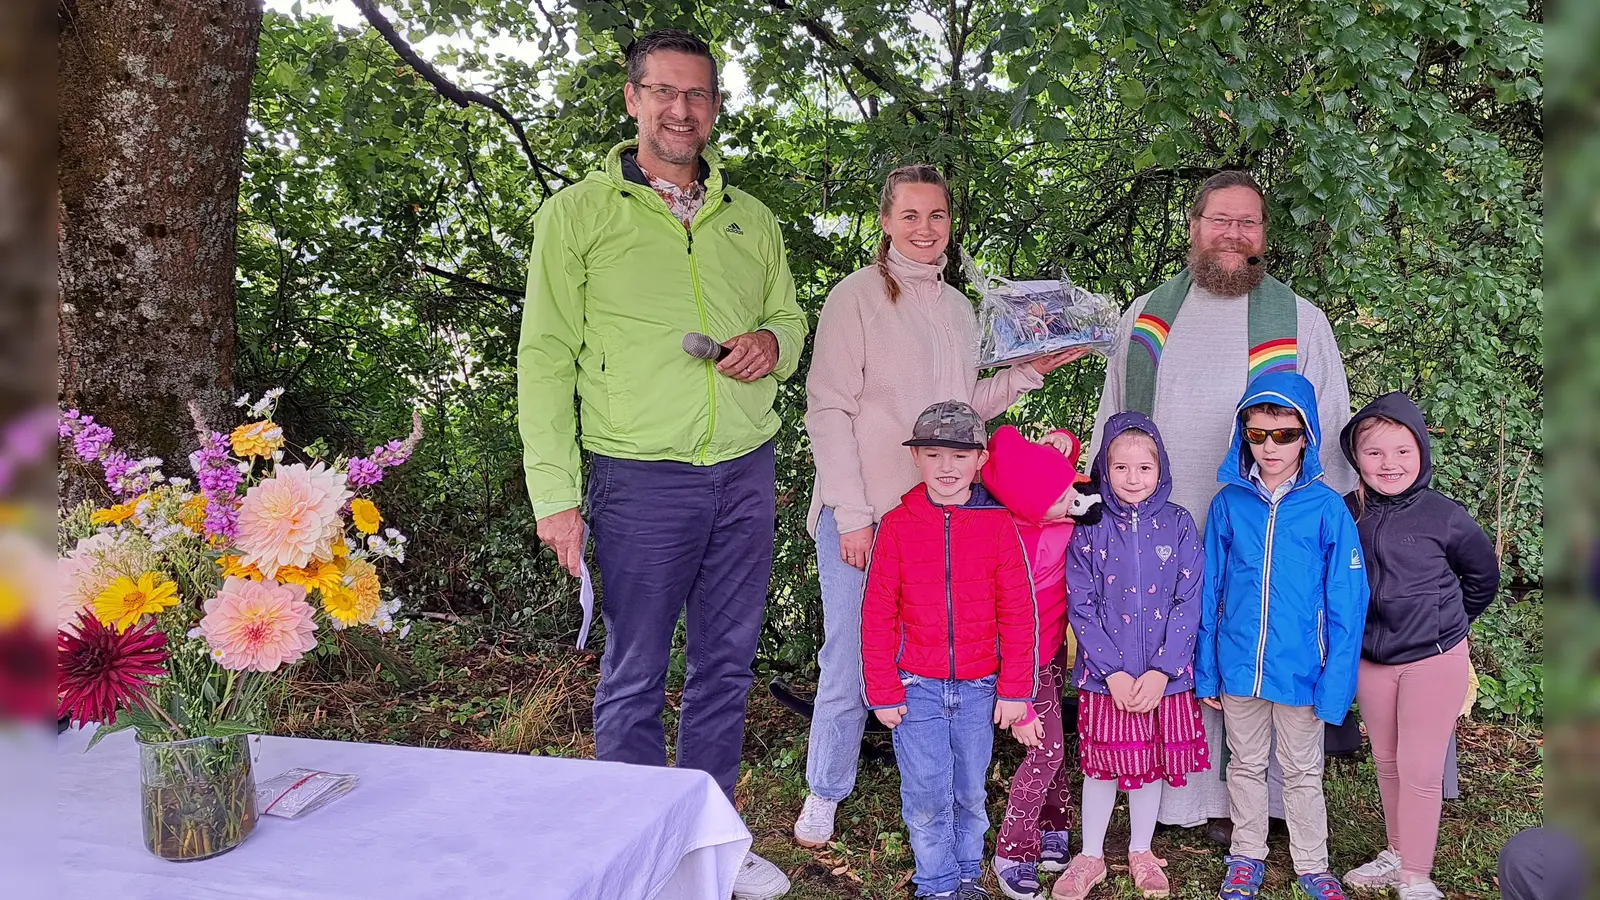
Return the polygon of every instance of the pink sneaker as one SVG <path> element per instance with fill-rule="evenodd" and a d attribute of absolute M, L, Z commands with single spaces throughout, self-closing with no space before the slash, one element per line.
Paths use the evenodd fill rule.
<path fill-rule="evenodd" d="M 1146 898 L 1165 898 L 1170 896 L 1170 884 L 1162 869 L 1168 863 L 1149 851 L 1129 853 L 1129 869 L 1135 887 Z"/>
<path fill-rule="evenodd" d="M 1085 900 L 1094 887 L 1105 880 L 1107 876 L 1107 869 L 1103 858 L 1091 857 L 1080 854 L 1074 857 L 1052 886 L 1051 895 L 1056 900 Z"/>

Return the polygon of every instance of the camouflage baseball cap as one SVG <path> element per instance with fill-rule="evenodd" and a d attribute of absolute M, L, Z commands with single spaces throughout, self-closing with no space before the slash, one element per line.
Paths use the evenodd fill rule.
<path fill-rule="evenodd" d="M 962 449 L 982 449 L 986 447 L 987 435 L 983 420 L 970 404 L 955 400 L 948 400 L 931 405 L 920 414 L 914 426 L 912 438 L 904 443 L 905 447 L 932 446 Z"/>

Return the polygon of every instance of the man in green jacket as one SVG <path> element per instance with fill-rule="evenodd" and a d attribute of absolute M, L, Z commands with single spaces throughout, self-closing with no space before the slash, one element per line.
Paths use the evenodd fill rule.
<path fill-rule="evenodd" d="M 682 31 L 644 35 L 629 48 L 625 104 L 639 126 L 639 140 L 614 147 L 602 169 L 548 199 L 538 212 L 518 355 L 518 402 L 526 475 L 539 537 L 574 576 L 579 572 L 587 530 L 580 512 L 579 438 L 592 457 L 586 500 L 602 582 L 606 643 L 594 705 L 596 755 L 603 760 L 665 766 L 663 714 L 667 665 L 678 616 L 687 610 L 687 670 L 679 719 L 677 763 L 709 772 L 732 801 L 739 768 L 747 697 L 772 566 L 775 516 L 774 436 L 782 423 L 773 407 L 778 381 L 794 374 L 807 335 L 777 222 L 765 205 L 726 183 L 718 158 L 706 147 L 720 103 L 715 62 L 705 42 Z M 777 868 L 751 853 L 739 874 L 734 896 L 751 900 L 782 895 L 789 884 Z M 728 351 L 718 362 L 696 359 L 683 350 L 688 333 L 707 334 Z"/>

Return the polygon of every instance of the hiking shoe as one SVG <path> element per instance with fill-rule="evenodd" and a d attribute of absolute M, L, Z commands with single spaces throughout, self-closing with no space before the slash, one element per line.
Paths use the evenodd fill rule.
<path fill-rule="evenodd" d="M 1103 858 L 1080 855 L 1074 857 L 1052 886 L 1051 896 L 1056 900 L 1085 900 L 1093 888 L 1107 878 L 1107 869 Z"/>
<path fill-rule="evenodd" d="M 1130 874 L 1134 882 L 1134 886 L 1145 898 L 1165 898 L 1170 896 L 1170 883 L 1162 870 L 1167 862 L 1148 851 L 1136 852 L 1130 851 L 1128 858 Z"/>
<path fill-rule="evenodd" d="M 748 852 L 736 876 L 732 895 L 735 900 L 773 900 L 786 894 L 791 888 L 790 882 L 783 872 L 773 864 L 753 852 Z"/>
<path fill-rule="evenodd" d="M 1209 820 L 1204 826 L 1202 832 L 1207 839 L 1226 848 L 1231 846 L 1233 827 L 1232 819 L 1224 818 Z"/>
<path fill-rule="evenodd" d="M 1255 900 L 1259 895 L 1265 872 L 1265 865 L 1264 861 L 1242 856 L 1230 854 L 1223 860 L 1228 869 L 1218 893 L 1219 900 Z"/>
<path fill-rule="evenodd" d="M 1400 874 L 1402 862 L 1398 855 L 1392 849 L 1385 849 L 1373 860 L 1346 873 L 1343 880 L 1347 886 L 1361 888 L 1373 888 L 1398 887 L 1401 883 Z"/>
<path fill-rule="evenodd" d="M 1041 848 L 1039 858 L 1038 869 L 1047 872 L 1058 872 L 1065 868 L 1071 856 L 1069 844 L 1070 832 L 1062 829 L 1062 831 L 1044 831 L 1041 835 Z"/>
<path fill-rule="evenodd" d="M 992 900 L 991 896 L 980 884 L 977 879 L 961 881 L 955 895 L 956 900 Z"/>
<path fill-rule="evenodd" d="M 1038 877 L 1038 865 L 1031 862 L 1017 862 L 999 871 L 997 877 L 1001 892 L 1012 900 L 1038 900 L 1038 893 L 1042 886 Z"/>
<path fill-rule="evenodd" d="M 835 816 L 839 801 L 827 800 L 812 794 L 808 794 L 793 829 L 794 840 L 801 846 L 814 849 L 826 846 L 833 836 Z"/>
<path fill-rule="evenodd" d="M 1347 900 L 1347 896 L 1340 882 L 1329 872 L 1300 875 L 1297 880 L 1299 887 L 1314 900 Z"/>
<path fill-rule="evenodd" d="M 1416 884 L 1396 886 L 1396 890 L 1399 900 L 1443 900 L 1443 894 L 1430 879 Z"/>

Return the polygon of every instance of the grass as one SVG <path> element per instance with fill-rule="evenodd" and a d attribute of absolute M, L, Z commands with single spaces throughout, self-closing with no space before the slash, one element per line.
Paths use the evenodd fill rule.
<path fill-rule="evenodd" d="M 598 655 L 476 626 L 424 622 L 388 656 L 349 645 L 302 676 L 285 697 L 276 719 L 279 734 L 570 757 L 593 756 L 589 705 L 598 676 Z M 751 695 L 737 804 L 754 838 L 756 850 L 790 873 L 793 900 L 908 898 L 912 858 L 899 812 L 898 776 L 890 763 L 863 763 L 855 794 L 840 807 L 834 843 L 813 852 L 793 845 L 789 829 L 805 795 L 806 723 L 771 699 L 760 676 Z M 1434 880 L 1450 899 L 1499 897 L 1493 876 L 1497 851 L 1509 836 L 1541 820 L 1543 770 L 1540 733 L 1535 727 L 1468 722 L 1459 731 L 1461 800 L 1446 803 Z M 1326 782 L 1333 868 L 1340 872 L 1367 861 L 1385 845 L 1384 830 L 1372 762 L 1330 760 Z M 1223 851 L 1192 830 L 1160 829 L 1152 849 L 1168 860 L 1174 898 L 1215 898 Z M 1022 756 L 1020 745 L 997 737 L 989 789 L 991 823 L 1003 817 L 1007 780 Z M 1092 895 L 1093 899 L 1135 897 L 1115 848 L 1127 841 L 1126 807 L 1120 807 L 1106 842 L 1113 877 Z M 1295 896 L 1285 836 L 1274 834 L 1264 899 L 1285 900 Z M 667 719 L 669 747 L 675 728 L 678 676 L 669 680 Z"/>

